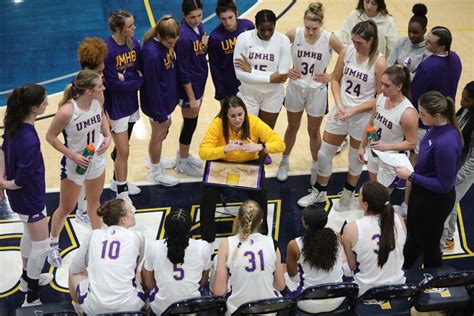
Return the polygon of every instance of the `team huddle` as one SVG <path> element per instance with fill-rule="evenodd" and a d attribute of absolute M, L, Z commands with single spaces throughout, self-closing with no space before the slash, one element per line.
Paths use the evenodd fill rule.
<path fill-rule="evenodd" d="M 323 29 L 324 9 L 320 2 L 311 2 L 304 14 L 304 26 L 290 30 L 286 34 L 275 31 L 277 18 L 272 10 L 260 10 L 254 20 L 240 19 L 233 0 L 218 0 L 215 13 L 221 22 L 209 36 L 203 31 L 201 0 L 182 0 L 182 22 L 168 15 L 161 17 L 140 42 L 135 36 L 134 15 L 124 10 L 114 10 L 107 21 L 112 35 L 106 39 L 88 38 L 81 42 L 77 54 L 82 69 L 66 88 L 46 135 L 47 142 L 62 155 L 60 200 L 48 226 L 45 202 L 45 167 L 34 122 L 45 111 L 48 101 L 44 87 L 31 83 L 15 89 L 8 98 L 0 158 L 0 181 L 14 212 L 18 213 L 24 228 L 20 246 L 23 265 L 21 288 L 26 294 L 23 306 L 40 305 L 40 287 L 52 281 L 52 274 L 40 274 L 45 262 L 56 268 L 63 266 L 59 238 L 67 217 L 76 208 L 76 220 L 93 228 L 83 241 L 69 268 L 69 287 L 73 303 L 86 314 L 141 310 L 148 299 L 150 309 L 158 316 L 177 300 L 208 294 L 226 296 L 229 315 L 246 301 L 281 296 L 297 297 L 304 289 L 321 283 L 342 282 L 343 276 L 352 277 L 362 293 L 376 285 L 405 283 L 404 271 L 414 267 L 421 256 L 425 268 L 442 266 L 442 249 L 453 248 L 457 217 L 456 205 L 474 182 L 474 81 L 464 87 L 458 112 L 454 103 L 462 68 L 460 59 L 451 49 L 452 37 L 448 27 L 436 26 L 427 32 L 427 6 L 415 3 L 408 27 L 408 37 L 398 37 L 395 23 L 383 0 L 361 0 L 336 33 Z M 186 210 L 174 210 L 165 218 L 165 240 L 146 242 L 143 233 L 128 229 L 135 226 L 135 209 L 130 196 L 140 194 L 140 188 L 127 180 L 129 148 L 133 128 L 141 112 L 150 120 L 151 134 L 145 163 L 148 182 L 172 188 L 181 181 L 167 172 L 168 168 L 197 179 L 203 176 L 203 159 L 253 165 L 271 164 L 272 155 L 282 153 L 276 178 L 286 182 L 290 168 L 289 159 L 305 110 L 307 116 L 310 152 L 312 159 L 309 193 L 296 202 L 302 207 L 304 234 L 289 242 L 285 265 L 276 242 L 268 234 L 264 166 L 260 190 L 247 190 L 250 199 L 241 204 L 237 217 L 238 234 L 221 241 L 217 255 L 211 260 L 216 233 L 215 212 L 223 187 L 203 186 L 200 215 L 202 241 L 190 239 L 191 217 Z M 332 160 L 345 142 L 349 143 L 347 176 L 340 198 L 333 209 L 343 215 L 354 207 L 364 211 L 363 217 L 346 224 L 341 235 L 326 226 L 329 219 L 324 208 L 333 167 Z M 215 88 L 215 98 L 220 104 L 220 111 L 210 124 L 199 147 L 199 159 L 189 153 L 203 100 L 209 69 Z M 162 146 L 172 122 L 170 117 L 179 105 L 183 119 L 175 158 L 162 158 Z M 114 175 L 111 186 L 117 198 L 99 205 L 105 181 L 106 153 L 113 141 Z M 322 302 L 302 302 L 298 307 L 310 313 L 332 311 L 342 303 L 339 298 Z M 408 155 L 412 166 L 392 166 L 375 153 Z M 390 196 L 394 188 L 406 182 L 405 199 L 401 206 L 390 205 Z M 273 130 L 283 106 L 289 121 L 283 138 Z M 365 163 L 370 180 L 354 193 Z M 334 70 L 328 71 L 334 51 L 338 56 Z M 335 106 L 329 107 L 329 89 L 334 97 Z M 324 115 L 328 116 L 321 136 Z"/>

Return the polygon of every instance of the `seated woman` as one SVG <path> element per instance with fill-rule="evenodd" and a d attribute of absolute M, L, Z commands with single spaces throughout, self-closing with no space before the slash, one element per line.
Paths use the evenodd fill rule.
<path fill-rule="evenodd" d="M 400 216 L 394 213 L 393 207 L 389 204 L 389 194 L 387 188 L 375 181 L 369 181 L 364 184 L 359 192 L 359 205 L 364 211 L 364 217 L 346 224 L 343 231 L 343 244 L 349 267 L 354 273 L 354 278 L 359 287 L 359 296 L 373 286 L 388 284 L 400 284 L 406 282 L 402 266 L 404 261 L 403 248 L 406 238 L 406 228 L 404 222 Z"/>
<path fill-rule="evenodd" d="M 145 287 L 152 292 L 149 294 L 150 306 L 156 315 L 162 314 L 168 306 L 177 301 L 200 296 L 199 287 L 207 284 L 209 272 L 211 255 L 211 250 L 206 242 L 199 240 L 194 240 L 190 238 L 190 231 L 192 224 L 190 214 L 180 209 L 171 212 L 166 218 L 165 223 L 166 238 L 163 240 L 158 240 L 149 245 L 141 274 Z"/>
<path fill-rule="evenodd" d="M 227 315 L 231 314 L 243 303 L 254 300 L 276 297 L 275 289 L 280 291 L 284 289 L 285 285 L 279 249 L 275 246 L 272 238 L 257 232 L 264 219 L 262 211 L 258 203 L 252 200 L 247 200 L 241 206 L 238 212 L 237 222 L 239 227 L 237 235 L 226 238 L 220 244 L 217 256 L 217 263 L 215 285 L 213 291 L 214 295 L 225 295 L 227 291 L 228 281 L 231 288 L 231 292 L 227 299 Z"/>
<path fill-rule="evenodd" d="M 140 282 L 136 282 L 137 269 L 144 256 L 145 240 L 142 233 L 127 229 L 135 225 L 135 217 L 131 205 L 123 199 L 115 199 L 105 202 L 96 212 L 108 227 L 91 231 L 82 243 L 69 268 L 69 289 L 74 303 L 79 303 L 84 313 L 88 314 L 107 313 L 127 311 L 140 311 L 145 302 L 145 295 L 141 287 Z"/>
<path fill-rule="evenodd" d="M 327 213 L 324 209 L 324 204 L 315 204 L 307 207 L 303 210 L 302 223 L 305 229 L 304 235 L 288 242 L 286 263 L 287 271 L 285 278 L 287 287 L 285 289 L 286 294 L 291 297 L 297 297 L 304 289 L 324 283 L 343 282 L 343 263 L 346 261 L 343 250 L 339 243 L 337 235 L 331 228 L 325 227 L 328 221 Z M 329 312 L 335 309 L 343 302 L 344 298 L 317 300 L 303 300 L 298 303 L 298 307 L 306 312 L 311 313 Z"/>
<path fill-rule="evenodd" d="M 259 164 L 259 154 L 278 153 L 285 151 L 285 144 L 280 136 L 258 117 L 248 113 L 245 105 L 239 97 L 231 96 L 225 100 L 218 115 L 214 119 L 206 132 L 200 147 L 200 158 L 204 160 L 219 160 L 242 163 Z M 202 240 L 212 243 L 215 239 L 216 231 L 214 219 L 216 204 L 219 200 L 219 194 L 222 188 L 205 185 L 203 189 L 200 214 Z M 256 201 L 263 211 L 263 221 L 262 232 L 267 235 L 268 231 L 266 220 L 267 210 L 267 201 L 264 182 L 265 174 L 263 170 L 261 190 L 248 190 L 250 198 Z"/>

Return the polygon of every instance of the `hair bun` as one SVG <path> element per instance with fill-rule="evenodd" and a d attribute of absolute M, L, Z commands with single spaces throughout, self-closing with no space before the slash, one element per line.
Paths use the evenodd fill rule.
<path fill-rule="evenodd" d="M 412 8 L 412 13 L 416 16 L 426 16 L 427 12 L 427 6 L 422 3 L 416 3 Z"/>
<path fill-rule="evenodd" d="M 323 14 L 323 4 L 319 2 L 312 2 L 308 7 L 309 10 L 314 14 L 319 14 L 319 12 L 322 12 Z"/>

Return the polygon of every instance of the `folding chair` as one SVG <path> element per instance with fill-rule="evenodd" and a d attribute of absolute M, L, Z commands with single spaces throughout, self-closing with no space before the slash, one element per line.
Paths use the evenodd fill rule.
<path fill-rule="evenodd" d="M 97 316 L 144 316 L 148 315 L 147 313 L 139 311 L 126 311 L 124 312 L 119 312 L 109 313 L 97 314 Z"/>
<path fill-rule="evenodd" d="M 469 306 L 471 303 L 471 298 L 466 286 L 474 284 L 474 270 L 466 271 L 451 272 L 432 277 L 428 277 L 420 283 L 420 288 L 421 292 L 413 304 L 418 312 L 426 312 L 447 310 L 462 309 Z"/>
<path fill-rule="evenodd" d="M 249 315 L 262 314 L 282 312 L 284 311 L 291 312 L 295 310 L 296 306 L 296 301 L 291 298 L 270 298 L 268 299 L 264 299 L 247 302 L 239 306 L 237 310 L 232 313 L 232 316 L 245 315 Z"/>
<path fill-rule="evenodd" d="M 203 312 L 216 314 L 217 315 L 224 315 L 226 310 L 226 301 L 224 297 L 218 296 L 205 296 L 203 297 L 198 297 L 179 301 L 172 304 L 163 312 L 162 316 L 176 315 L 183 314 L 198 314 Z"/>
<path fill-rule="evenodd" d="M 393 285 L 384 285 L 371 288 L 358 298 L 353 306 L 355 315 L 411 315 L 410 310 L 412 306 L 414 298 L 418 295 L 420 290 L 416 285 L 400 284 Z"/>
<path fill-rule="evenodd" d="M 322 316 L 329 315 L 348 315 L 350 311 L 350 307 L 357 298 L 359 289 L 356 283 L 343 283 L 339 282 L 337 283 L 330 283 L 322 284 L 305 289 L 296 299 L 298 311 L 298 315 L 318 315 Z M 301 303 L 308 301 L 318 301 L 323 304 L 326 299 L 344 298 L 341 304 L 334 310 L 326 312 L 312 312 Z M 309 303 L 304 305 L 310 305 Z"/>
<path fill-rule="evenodd" d="M 28 307 L 21 307 L 16 309 L 15 314 L 17 316 L 43 315 L 56 316 L 73 316 L 77 315 L 74 308 L 70 302 L 58 302 L 54 303 L 49 303 L 41 305 Z"/>

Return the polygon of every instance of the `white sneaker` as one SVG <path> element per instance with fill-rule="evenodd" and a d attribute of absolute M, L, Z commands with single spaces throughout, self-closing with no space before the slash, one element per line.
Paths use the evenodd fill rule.
<path fill-rule="evenodd" d="M 326 201 L 326 191 L 319 192 L 316 188 L 312 187 L 308 190 L 309 194 L 305 196 L 304 196 L 297 201 L 297 204 L 302 207 L 306 207 L 313 204 L 318 203 L 322 203 Z"/>
<path fill-rule="evenodd" d="M 288 160 L 282 160 L 279 165 L 278 171 L 276 176 L 279 181 L 286 181 L 288 177 L 289 164 Z"/>
<path fill-rule="evenodd" d="M 312 163 L 312 165 L 310 173 L 310 185 L 315 185 L 316 179 L 317 178 L 318 164 L 316 163 Z"/>
<path fill-rule="evenodd" d="M 54 278 L 53 274 L 49 273 L 42 273 L 39 278 L 38 286 L 45 286 L 49 284 L 53 279 Z M 28 286 L 27 281 L 22 278 L 20 278 L 20 283 L 19 287 L 20 291 L 26 293 L 28 289 Z"/>
<path fill-rule="evenodd" d="M 134 213 L 136 212 L 136 208 L 134 206 L 132 201 L 129 196 L 128 192 L 123 192 L 121 193 L 116 195 L 117 200 L 118 199 L 121 199 L 125 201 L 130 205 L 133 212 Z"/>
<path fill-rule="evenodd" d="M 185 174 L 189 176 L 197 178 L 201 178 L 203 176 L 203 172 L 202 168 L 199 168 L 190 162 L 189 157 L 185 159 L 178 158 L 180 159 L 177 160 L 176 171 L 179 173 Z"/>
<path fill-rule="evenodd" d="M 40 299 L 40 298 L 37 299 L 31 302 L 27 302 L 27 296 L 25 296 L 25 299 L 22 305 L 21 304 L 22 309 L 24 307 L 28 307 L 41 305 L 43 304 Z"/>
<path fill-rule="evenodd" d="M 147 177 L 149 182 L 153 184 L 156 184 L 170 187 L 178 185 L 181 181 L 179 179 L 166 173 L 165 169 L 160 166 L 156 166 L 148 172 Z"/>
<path fill-rule="evenodd" d="M 176 164 L 176 161 L 171 159 L 166 159 L 168 158 L 161 157 L 160 160 L 160 164 L 162 168 L 166 169 L 170 169 L 175 168 Z M 147 156 L 144 163 L 146 168 L 149 169 L 153 168 L 152 167 L 152 164 L 150 159 L 149 156 Z"/>
<path fill-rule="evenodd" d="M 203 161 L 193 156 L 189 153 L 187 158 L 188 160 L 191 164 L 192 165 L 197 168 L 200 169 L 203 167 Z M 176 156 L 176 163 L 177 165 L 179 158 L 180 160 L 179 151 L 177 151 Z"/>
<path fill-rule="evenodd" d="M 393 205 L 394 211 L 403 218 L 406 219 L 407 217 L 407 208 L 408 208 L 406 203 L 404 202 L 400 205 Z"/>
<path fill-rule="evenodd" d="M 141 189 L 137 186 L 134 184 L 130 182 L 127 182 L 128 190 L 128 194 L 132 196 L 137 195 L 141 193 Z M 117 185 L 116 180 L 114 180 L 112 179 L 110 183 L 110 189 L 115 192 L 117 192 Z"/>
<path fill-rule="evenodd" d="M 335 204 L 334 209 L 337 211 L 347 211 L 350 207 L 352 199 L 354 192 L 346 189 L 347 188 L 344 188 L 341 194 L 341 196 L 337 204 Z"/>
<path fill-rule="evenodd" d="M 89 228 L 91 227 L 90 220 L 87 213 L 87 210 L 77 209 L 76 211 L 76 215 L 75 219 L 76 223 L 83 225 Z"/>
<path fill-rule="evenodd" d="M 60 253 L 59 244 L 54 244 L 53 246 L 52 244 L 47 258 L 48 263 L 52 266 L 56 268 L 60 268 L 62 265 L 62 258 Z"/>

